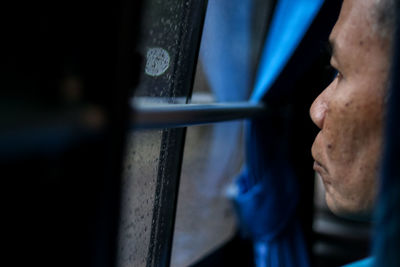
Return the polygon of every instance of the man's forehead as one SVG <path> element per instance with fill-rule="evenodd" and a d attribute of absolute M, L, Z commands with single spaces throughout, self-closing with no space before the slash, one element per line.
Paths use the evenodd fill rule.
<path fill-rule="evenodd" d="M 353 45 L 357 45 L 361 40 L 369 41 L 377 35 L 372 32 L 371 21 L 371 15 L 370 17 L 371 10 L 376 0 L 344 0 L 340 14 L 338 19 L 330 35 L 329 39 L 333 52 L 336 53 L 346 47 Z"/>

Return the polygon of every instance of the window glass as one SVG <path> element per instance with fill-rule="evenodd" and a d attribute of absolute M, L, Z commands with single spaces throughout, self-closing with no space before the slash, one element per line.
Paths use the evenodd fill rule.
<path fill-rule="evenodd" d="M 187 131 L 179 193 L 172 254 L 172 266 L 187 266 L 193 263 L 230 239 L 236 231 L 236 225 L 234 213 L 230 201 L 227 196 L 227 189 L 234 178 L 239 172 L 243 162 L 243 122 L 227 122 L 213 125 L 189 127 Z"/>
<path fill-rule="evenodd" d="M 118 267 L 137 266 L 145 266 L 146 264 L 150 240 L 153 211 L 153 207 L 155 200 L 155 192 L 157 177 L 159 155 L 160 155 L 162 131 L 139 131 L 129 134 L 127 146 L 124 167 L 122 190 L 121 208 L 120 237 L 118 256 Z"/>

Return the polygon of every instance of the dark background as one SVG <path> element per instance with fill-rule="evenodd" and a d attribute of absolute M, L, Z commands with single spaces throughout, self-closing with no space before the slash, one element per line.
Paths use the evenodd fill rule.
<path fill-rule="evenodd" d="M 117 224 L 118 226 L 120 173 L 123 146 L 128 113 L 128 98 L 136 82 L 137 70 L 140 59 L 134 52 L 136 34 L 139 27 L 140 1 L 72 1 L 28 1 L 3 3 L 0 13 L 1 24 L 0 117 L 0 155 L 2 210 L 2 233 L 3 263 L 8 262 L 7 266 L 112 266 L 115 261 Z"/>

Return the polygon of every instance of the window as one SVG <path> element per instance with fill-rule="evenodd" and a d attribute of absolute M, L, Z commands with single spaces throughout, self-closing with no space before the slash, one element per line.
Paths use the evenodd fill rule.
<path fill-rule="evenodd" d="M 247 102 L 257 59 L 265 33 L 265 26 L 272 1 L 254 1 L 254 6 L 237 1 L 209 2 L 204 31 L 202 26 L 206 12 L 206 1 L 167 1 L 151 0 L 144 3 L 143 22 L 138 49 L 143 58 L 139 85 L 133 99 L 135 129 L 129 133 L 125 157 L 121 204 L 122 208 L 118 256 L 118 266 L 158 266 L 162 265 L 183 266 L 193 264 L 231 239 L 237 231 L 236 222 L 227 193 L 229 185 L 241 169 L 243 161 L 243 121 L 232 121 L 249 118 L 263 112 L 264 106 Z M 209 62 L 219 54 L 218 45 L 227 44 L 226 35 L 220 35 L 228 25 L 218 25 L 218 12 L 222 3 L 225 7 L 227 16 L 238 15 L 245 5 L 246 11 L 256 15 L 252 20 L 251 34 L 247 32 L 231 38 L 248 38 L 248 44 L 230 42 L 232 51 L 240 50 L 236 58 L 231 53 L 231 63 L 219 60 L 212 69 Z M 222 87 L 216 73 L 222 70 L 232 75 L 239 71 L 244 78 L 227 80 L 227 87 Z M 227 70 L 232 62 L 241 62 L 239 69 Z M 238 82 L 242 83 L 236 88 L 228 88 Z"/>

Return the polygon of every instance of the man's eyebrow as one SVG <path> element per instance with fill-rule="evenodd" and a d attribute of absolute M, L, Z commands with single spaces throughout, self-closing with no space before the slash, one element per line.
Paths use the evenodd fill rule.
<path fill-rule="evenodd" d="M 335 64 L 339 66 L 341 65 L 341 60 L 339 55 L 338 57 L 338 50 L 337 41 L 336 43 L 335 39 L 329 39 L 328 46 L 328 48 L 330 53 L 331 61 L 333 58 L 333 62 L 335 62 Z"/>

